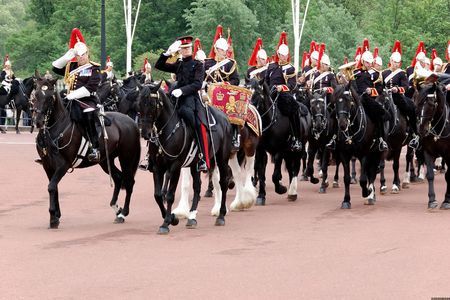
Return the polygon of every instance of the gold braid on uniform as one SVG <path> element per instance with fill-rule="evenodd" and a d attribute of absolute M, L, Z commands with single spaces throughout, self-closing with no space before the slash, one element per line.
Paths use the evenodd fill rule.
<path fill-rule="evenodd" d="M 73 86 L 75 81 L 76 74 L 74 74 L 70 75 L 70 67 L 71 63 L 69 62 L 66 66 L 64 78 L 64 82 L 66 86 L 67 90 L 67 93 L 73 90 Z"/>
<path fill-rule="evenodd" d="M 214 74 L 217 79 L 218 76 L 221 80 L 222 81 L 226 81 L 223 79 L 229 79 L 229 76 L 236 70 L 237 66 L 237 64 L 235 60 L 229 58 L 230 61 L 234 63 L 233 64 L 230 70 L 230 71 L 227 72 L 221 69 L 220 68 L 215 71 Z M 224 77 L 221 75 L 224 74 Z"/>

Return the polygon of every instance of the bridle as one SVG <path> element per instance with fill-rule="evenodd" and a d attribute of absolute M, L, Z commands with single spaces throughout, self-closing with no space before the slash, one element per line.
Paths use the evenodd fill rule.
<path fill-rule="evenodd" d="M 357 135 L 364 130 L 364 131 L 360 139 L 356 142 L 361 142 L 363 139 L 366 131 L 367 125 L 367 121 L 364 110 L 362 105 L 358 105 L 355 112 L 355 103 L 354 105 L 355 100 L 350 92 L 351 91 L 344 91 L 343 95 L 351 98 L 350 106 L 350 110 L 338 110 L 336 115 L 337 121 L 343 115 L 347 122 L 347 126 L 345 130 L 343 130 L 338 127 L 339 131 L 344 135 L 346 144 L 350 144 L 353 143 L 353 138 Z M 352 134 L 350 131 L 350 129 L 354 124 L 358 117 L 360 116 L 359 128 Z M 337 105 L 345 100 L 341 97 L 337 101 L 336 108 L 339 106 Z M 351 119 L 352 113 L 354 114 L 353 119 Z"/>

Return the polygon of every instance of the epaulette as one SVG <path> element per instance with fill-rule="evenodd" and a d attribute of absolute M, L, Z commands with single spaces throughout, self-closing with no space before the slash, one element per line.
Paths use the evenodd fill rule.
<path fill-rule="evenodd" d="M 92 61 L 90 61 L 90 65 L 91 64 L 94 66 L 99 66 L 97 67 L 101 66 L 99 63 Z"/>

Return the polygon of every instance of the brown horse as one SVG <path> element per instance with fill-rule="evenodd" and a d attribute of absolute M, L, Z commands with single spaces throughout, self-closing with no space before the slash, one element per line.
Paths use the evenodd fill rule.
<path fill-rule="evenodd" d="M 59 205 L 58 184 L 67 171 L 74 168 L 83 168 L 92 166 L 96 163 L 89 162 L 85 155 L 88 147 L 84 135 L 84 129 L 72 120 L 68 111 L 55 88 L 56 81 L 43 78 L 36 74 L 37 81 L 34 106 L 35 110 L 36 126 L 40 129 L 37 138 L 36 147 L 49 181 L 48 189 L 50 200 L 50 228 L 58 228 L 60 221 L 61 213 Z M 99 163 L 105 173 L 110 174 L 114 183 L 114 191 L 110 205 L 116 213 L 116 223 L 123 223 L 129 212 L 129 206 L 135 181 L 134 179 L 140 156 L 140 142 L 139 129 L 132 119 L 120 113 L 111 112 L 104 115 L 111 122 L 110 126 L 103 127 L 100 143 L 101 159 Z M 117 206 L 118 195 L 121 188 L 126 190 L 125 203 L 123 209 Z M 119 160 L 121 171 L 115 166 L 114 160 L 117 156 Z"/>

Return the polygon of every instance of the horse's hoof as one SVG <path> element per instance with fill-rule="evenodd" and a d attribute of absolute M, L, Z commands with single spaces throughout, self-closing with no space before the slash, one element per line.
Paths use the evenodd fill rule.
<path fill-rule="evenodd" d="M 225 226 L 225 219 L 222 217 L 223 218 L 219 217 L 216 219 L 215 226 Z"/>
<path fill-rule="evenodd" d="M 339 188 L 339 183 L 335 181 L 334 181 L 332 185 L 333 188 Z"/>
<path fill-rule="evenodd" d="M 318 184 L 319 183 L 319 179 L 314 177 L 311 177 L 310 182 L 313 184 Z"/>
<path fill-rule="evenodd" d="M 160 226 L 158 231 L 157 234 L 162 235 L 167 235 L 170 231 L 170 229 L 168 227 L 164 226 Z"/>
<path fill-rule="evenodd" d="M 433 202 L 429 202 L 428 205 L 428 209 L 432 210 L 433 209 L 437 208 L 438 206 L 438 202 L 436 201 L 431 201 Z"/>
<path fill-rule="evenodd" d="M 409 183 L 407 182 L 403 182 L 402 185 L 402 189 L 409 189 Z"/>
<path fill-rule="evenodd" d="M 284 186 L 280 184 L 281 185 L 276 185 L 275 188 L 275 192 L 278 194 L 283 194 L 287 192 L 287 188 Z"/>
<path fill-rule="evenodd" d="M 357 184 L 357 179 L 353 177 L 352 177 L 350 181 L 350 184 Z"/>
<path fill-rule="evenodd" d="M 387 187 L 384 185 L 380 187 L 380 194 L 383 195 L 387 193 Z"/>
<path fill-rule="evenodd" d="M 265 204 L 265 197 L 257 197 L 255 204 L 255 206 L 264 206 Z"/>
<path fill-rule="evenodd" d="M 346 201 L 342 202 L 341 207 L 341 209 L 351 209 L 351 203 L 349 202 L 344 202 Z"/>
<path fill-rule="evenodd" d="M 299 178 L 300 181 L 308 181 L 308 176 L 307 176 L 304 174 L 302 174 Z"/>
<path fill-rule="evenodd" d="M 319 188 L 319 194 L 325 194 L 326 192 L 326 187 L 323 187 L 323 186 Z"/>
<path fill-rule="evenodd" d="M 364 205 L 375 205 L 376 200 L 372 198 L 369 198 L 365 200 Z"/>
<path fill-rule="evenodd" d="M 125 222 L 125 218 L 117 216 L 116 217 L 114 221 L 115 224 L 121 224 Z"/>
<path fill-rule="evenodd" d="M 287 200 L 292 202 L 297 200 L 297 194 L 292 194 L 294 195 L 288 195 Z"/>
<path fill-rule="evenodd" d="M 179 224 L 179 220 L 176 216 L 176 215 L 172 213 L 171 217 L 172 217 L 171 225 L 176 226 Z"/>
<path fill-rule="evenodd" d="M 208 190 L 210 189 L 206 190 L 205 195 L 204 193 L 204 197 L 210 198 L 213 197 L 213 193 L 212 190 Z"/>
<path fill-rule="evenodd" d="M 391 190 L 391 194 L 399 194 L 400 189 L 399 189 L 397 185 L 393 185 L 393 186 Z"/>
<path fill-rule="evenodd" d="M 20 134 L 22 133 L 18 130 L 17 132 L 16 130 L 16 134 Z"/>
<path fill-rule="evenodd" d="M 186 222 L 186 227 L 189 229 L 195 229 L 197 226 L 197 221 L 194 219 L 188 219 L 187 224 Z"/>
<path fill-rule="evenodd" d="M 59 219 L 55 219 L 57 220 L 50 221 L 49 225 L 49 229 L 58 229 L 60 223 Z"/>
<path fill-rule="evenodd" d="M 450 208 L 450 203 L 446 202 L 443 202 L 440 207 L 441 210 L 449 210 Z"/>

